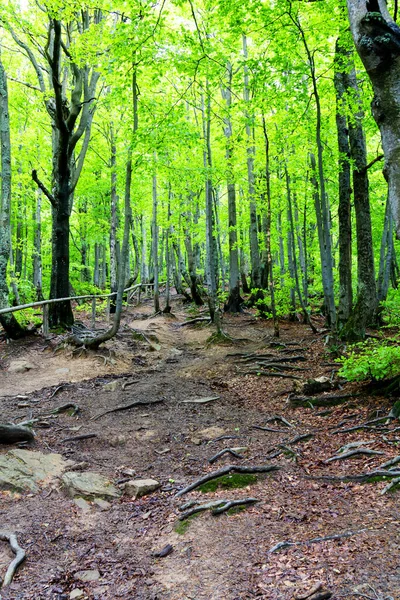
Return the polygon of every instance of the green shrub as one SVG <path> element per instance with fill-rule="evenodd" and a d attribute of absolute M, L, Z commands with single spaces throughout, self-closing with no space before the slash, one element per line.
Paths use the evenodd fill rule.
<path fill-rule="evenodd" d="M 352 350 L 348 357 L 339 359 L 342 364 L 339 374 L 350 381 L 379 380 L 392 378 L 400 374 L 400 344 L 389 341 L 367 340 L 369 341 L 354 345 Z"/>

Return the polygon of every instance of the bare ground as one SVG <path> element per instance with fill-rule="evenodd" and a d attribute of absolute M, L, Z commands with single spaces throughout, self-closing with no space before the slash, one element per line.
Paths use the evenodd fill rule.
<path fill-rule="evenodd" d="M 0 493 L 0 528 L 15 531 L 28 556 L 9 589 L 1 592 L 3 600 L 30 599 L 66 600 L 76 587 L 84 591 L 84 598 L 101 600 L 119 598 L 151 600 L 233 600 L 257 598 L 272 600 L 290 600 L 312 589 L 319 582 L 338 599 L 372 598 L 376 600 L 400 599 L 399 548 L 400 540 L 398 494 L 379 495 L 385 483 L 366 484 L 325 482 L 311 477 L 367 472 L 398 453 L 395 445 L 387 443 L 380 432 L 331 433 L 344 419 L 351 425 L 362 422 L 377 410 L 388 411 L 387 401 L 364 395 L 329 411 L 289 407 L 286 399 L 292 387 L 292 380 L 238 374 L 243 368 L 232 352 L 270 351 L 271 326 L 247 314 L 225 318 L 226 331 L 240 341 L 227 346 L 205 344 L 213 329 L 207 326 L 179 327 L 189 315 L 178 299 L 173 308 L 175 315 L 151 317 L 151 303 L 128 309 L 121 334 L 96 356 L 71 357 L 69 348 L 53 353 L 60 339 L 45 342 L 38 337 L 27 344 L 0 344 L 2 421 L 17 422 L 72 401 L 82 409 L 77 416 L 58 415 L 47 429 L 38 429 L 34 450 L 60 452 L 117 482 L 124 479 L 124 469 L 134 469 L 138 478 L 155 478 L 163 484 L 160 490 L 137 501 L 125 496 L 103 509 L 91 502 L 89 511 L 81 510 L 57 485 L 38 494 Z M 241 465 L 279 464 L 281 471 L 260 477 L 249 488 L 190 494 L 176 499 L 176 492 L 205 473 L 238 460 L 224 457 L 211 467 L 207 459 L 229 445 L 249 447 Z M 175 532 L 179 506 L 188 499 L 240 498 L 252 495 L 261 502 L 238 513 L 213 517 L 208 511 L 193 519 L 184 533 Z M 299 342 L 307 359 L 302 377 L 331 375 L 321 336 L 315 337 L 303 324 L 283 324 L 281 341 Z M 385 456 L 359 458 L 323 464 L 344 443 L 374 439 L 372 448 L 385 452 Z M 315 438 L 295 446 L 297 460 L 287 453 L 267 462 L 266 455 L 280 443 L 305 432 L 314 432 Z M 38 368 L 10 377 L 6 370 L 11 359 L 28 358 Z M 295 425 L 287 431 L 280 424 L 268 426 L 284 431 L 270 432 L 253 429 L 277 413 Z M 163 399 L 163 403 L 138 407 L 89 420 L 107 409 L 138 400 L 145 402 Z M 80 582 L 75 575 L 83 569 L 98 569 L 102 578 L 93 582 Z M 156 335 L 155 349 L 133 337 L 131 328 Z M 4 573 L 12 556 L 6 544 L 0 542 L 0 575 Z M 111 381 L 134 382 L 123 390 L 105 391 L 104 384 Z M 64 437 L 94 432 L 96 438 L 75 442 L 61 442 Z M 306 544 L 315 537 L 355 532 L 345 538 Z M 219 396 L 218 400 L 202 405 L 182 403 L 186 399 Z M 272 546 L 287 540 L 303 543 L 270 554 Z M 173 552 L 162 559 L 152 556 L 167 544 L 173 545 Z M 236 436 L 232 439 L 215 441 L 221 435 Z M 201 430 L 211 427 L 219 428 L 204 435 Z M 355 389 L 348 384 L 343 391 Z"/>

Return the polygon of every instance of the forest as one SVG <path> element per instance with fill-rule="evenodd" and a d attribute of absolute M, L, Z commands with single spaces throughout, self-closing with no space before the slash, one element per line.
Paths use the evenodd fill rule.
<path fill-rule="evenodd" d="M 376 600 L 400 599 L 395 547 L 399 534 L 395 499 L 400 480 L 397 431 L 400 414 L 400 247 L 400 20 L 398 0 L 98 0 L 93 6 L 78 0 L 7 0 L 0 5 L 0 159 L 0 599 L 139 598 L 150 600 L 218 599 L 318 600 L 361 597 Z M 195 497 L 178 508 L 176 498 L 194 492 Z M 225 545 L 227 530 L 235 540 Z"/>

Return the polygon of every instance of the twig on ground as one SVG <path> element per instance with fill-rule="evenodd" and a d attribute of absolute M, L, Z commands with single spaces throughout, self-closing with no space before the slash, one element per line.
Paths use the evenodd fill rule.
<path fill-rule="evenodd" d="M 11 582 L 18 567 L 24 560 L 26 556 L 25 552 L 19 545 L 15 534 L 2 531 L 0 531 L 0 540 L 8 542 L 14 554 L 16 555 L 14 559 L 10 564 L 8 568 L 1 587 L 7 587 Z"/>
<path fill-rule="evenodd" d="M 163 398 L 150 401 L 137 401 L 130 403 L 126 405 L 120 405 L 114 408 L 115 409 L 110 409 L 104 412 L 94 416 L 90 419 L 92 422 L 108 414 L 116 412 L 124 411 L 137 406 L 150 405 L 157 404 L 163 402 Z"/>
<path fill-rule="evenodd" d="M 244 473 L 248 474 L 272 472 L 280 469 L 280 467 L 276 465 L 252 466 L 228 465 L 216 471 L 209 473 L 178 492 L 175 496 L 179 497 L 216 478 L 233 473 Z"/>

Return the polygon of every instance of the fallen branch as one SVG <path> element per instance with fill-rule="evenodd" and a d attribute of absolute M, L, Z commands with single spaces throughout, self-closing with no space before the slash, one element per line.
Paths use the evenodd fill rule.
<path fill-rule="evenodd" d="M 369 456 L 374 455 L 383 455 L 386 453 L 372 450 L 368 449 L 361 448 L 357 449 L 351 450 L 347 452 L 334 456 L 324 461 L 324 465 L 334 461 L 347 459 L 359 455 L 365 455 Z"/>
<path fill-rule="evenodd" d="M 235 457 L 236 458 L 243 459 L 243 456 L 236 452 L 232 449 L 231 448 L 227 448 L 222 450 L 216 454 L 207 461 L 211 464 L 213 464 L 219 458 L 228 453 Z"/>
<path fill-rule="evenodd" d="M 32 430 L 26 427 L 19 425 L 10 425 L 0 424 L 0 444 L 11 444 L 25 441 L 26 442 L 32 442 L 35 436 Z"/>
<path fill-rule="evenodd" d="M 92 433 L 90 434 L 85 434 L 72 437 L 65 438 L 61 440 L 61 443 L 71 442 L 89 439 L 97 437 L 97 434 Z"/>
<path fill-rule="evenodd" d="M 179 497 L 212 480 L 231 473 L 244 473 L 248 474 L 273 472 L 280 469 L 280 467 L 275 465 L 255 466 L 227 465 L 217 471 L 209 473 L 178 492 L 175 496 Z"/>
<path fill-rule="evenodd" d="M 133 408 L 137 406 L 151 405 L 156 404 L 163 402 L 163 399 L 158 399 L 151 401 L 136 401 L 132 403 L 125 405 L 120 405 L 114 408 L 115 409 L 110 409 L 106 411 L 90 418 L 91 421 L 94 421 L 106 415 L 111 413 L 123 411 Z"/>
<path fill-rule="evenodd" d="M 350 531 L 339 534 L 334 534 L 322 537 L 318 537 L 310 539 L 311 540 L 293 542 L 289 541 L 280 542 L 274 546 L 268 551 L 270 554 L 282 549 L 289 547 L 302 545 L 306 545 L 328 541 L 341 539 L 351 537 L 358 534 L 368 531 L 368 529 L 360 529 L 362 530 Z"/>
<path fill-rule="evenodd" d="M 18 542 L 15 534 L 0 531 L 0 540 L 5 541 L 9 543 L 12 551 L 16 555 L 14 559 L 10 564 L 8 568 L 1 587 L 7 587 L 11 582 L 14 576 L 16 570 L 21 563 L 25 560 L 26 554 L 24 550 L 18 545 Z"/>

